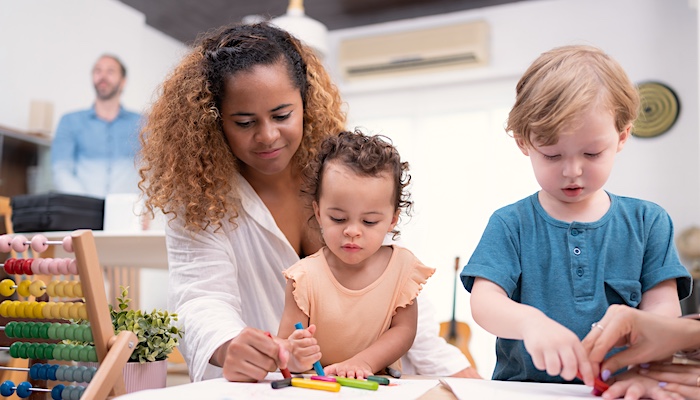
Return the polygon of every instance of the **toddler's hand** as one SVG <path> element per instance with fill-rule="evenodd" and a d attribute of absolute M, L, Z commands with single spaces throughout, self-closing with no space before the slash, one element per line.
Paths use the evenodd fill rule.
<path fill-rule="evenodd" d="M 330 365 L 324 368 L 324 372 L 328 375 L 335 375 L 335 376 L 352 378 L 363 379 L 373 374 L 371 366 L 362 360 L 361 360 L 354 357 L 343 362 Z"/>
<path fill-rule="evenodd" d="M 540 370 L 544 370 L 551 376 L 560 376 L 567 381 L 575 378 L 578 370 L 580 371 L 585 380 L 592 385 L 593 377 L 591 367 L 583 347 L 577 335 L 557 322 L 545 317 L 532 322 L 524 331 L 523 338 L 525 348 L 531 356 L 535 367 Z"/>
<path fill-rule="evenodd" d="M 287 341 L 286 346 L 289 352 L 290 356 L 288 367 L 292 372 L 303 372 L 312 368 L 314 362 L 318 361 L 321 357 L 320 346 L 318 346 L 317 341 L 313 336 L 316 328 L 313 324 L 305 329 L 297 329 L 291 333 Z"/>

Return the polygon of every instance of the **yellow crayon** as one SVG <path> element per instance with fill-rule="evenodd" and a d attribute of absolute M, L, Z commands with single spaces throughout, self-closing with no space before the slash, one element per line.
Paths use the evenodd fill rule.
<path fill-rule="evenodd" d="M 329 391 L 334 392 L 338 392 L 341 386 L 339 383 L 327 382 L 314 380 L 301 378 L 292 378 L 292 386 L 296 387 L 312 389 Z"/>

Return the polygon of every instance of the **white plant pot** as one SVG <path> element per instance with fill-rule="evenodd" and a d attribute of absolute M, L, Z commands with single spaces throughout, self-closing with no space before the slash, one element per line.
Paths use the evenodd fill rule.
<path fill-rule="evenodd" d="M 123 369 L 123 374 L 127 393 L 131 393 L 143 390 L 162 388 L 166 387 L 167 375 L 167 360 L 161 360 L 159 361 L 142 363 L 136 362 L 128 362 Z M 99 367 L 98 363 L 80 362 L 79 365 L 83 365 L 89 367 Z"/>

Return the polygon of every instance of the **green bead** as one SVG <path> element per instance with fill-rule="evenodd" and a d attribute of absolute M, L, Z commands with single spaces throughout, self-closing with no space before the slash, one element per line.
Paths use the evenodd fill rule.
<path fill-rule="evenodd" d="M 26 359 L 27 357 L 28 343 L 26 343 L 20 342 L 19 351 L 18 350 L 19 358 L 21 358 Z"/>
<path fill-rule="evenodd" d="M 98 362 L 98 359 L 96 350 L 94 346 L 90 346 L 89 361 L 92 362 Z"/>
<path fill-rule="evenodd" d="M 66 345 L 65 347 L 61 349 L 61 360 L 68 361 L 72 360 L 70 356 L 72 348 L 72 346 L 70 345 Z"/>
<path fill-rule="evenodd" d="M 14 335 L 13 331 L 16 324 L 16 322 L 15 321 L 11 321 L 7 323 L 5 327 L 5 334 L 8 338 L 12 338 L 15 336 Z"/>
<path fill-rule="evenodd" d="M 39 335 L 40 328 L 40 324 L 38 323 L 33 323 L 31 326 L 31 337 L 34 338 L 40 338 L 40 333 Z"/>
<path fill-rule="evenodd" d="M 43 359 L 50 358 L 50 354 L 46 354 L 46 352 L 48 348 L 48 344 L 46 343 L 40 343 L 37 347 L 36 353 L 38 359 Z"/>
<path fill-rule="evenodd" d="M 79 361 L 79 357 L 80 349 L 84 347 L 80 345 L 75 345 L 71 347 L 69 355 L 70 355 L 70 360 L 75 361 Z"/>
<path fill-rule="evenodd" d="M 28 343 L 27 350 L 27 358 L 32 359 L 36 359 L 37 357 L 36 351 L 37 347 L 37 344 L 33 343 Z"/>
<path fill-rule="evenodd" d="M 79 357 L 79 361 L 84 362 L 89 362 L 90 360 L 90 350 L 89 346 L 84 346 L 83 349 L 80 350 Z"/>
<path fill-rule="evenodd" d="M 83 335 L 84 341 L 88 342 L 92 342 L 93 341 L 93 337 L 91 329 L 89 325 L 83 327 Z"/>
<path fill-rule="evenodd" d="M 58 338 L 56 333 L 57 327 L 61 324 L 57 323 L 51 323 L 48 329 L 49 340 L 50 339 L 57 340 Z"/>
<path fill-rule="evenodd" d="M 57 328 L 56 332 L 58 337 L 56 338 L 63 340 L 61 339 L 65 339 L 65 333 L 66 325 L 64 324 L 60 324 Z"/>
<path fill-rule="evenodd" d="M 54 346 L 53 349 L 52 353 L 53 355 L 52 359 L 58 360 L 62 360 L 61 355 L 63 349 L 67 345 L 63 344 L 58 344 Z"/>
<path fill-rule="evenodd" d="M 50 323 L 43 323 L 41 324 L 40 333 L 40 338 L 45 339 L 49 339 L 49 335 L 48 330 L 49 332 Z"/>
<path fill-rule="evenodd" d="M 19 350 L 20 342 L 15 342 L 10 345 L 10 354 L 12 358 L 19 358 Z"/>
<path fill-rule="evenodd" d="M 31 338 L 30 328 L 31 330 L 31 328 L 28 322 L 26 322 L 22 324 L 21 333 L 21 338 Z"/>

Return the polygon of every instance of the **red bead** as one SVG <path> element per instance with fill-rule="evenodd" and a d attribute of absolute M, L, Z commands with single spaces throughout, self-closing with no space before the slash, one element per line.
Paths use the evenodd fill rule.
<path fill-rule="evenodd" d="M 16 260 L 18 259 L 12 258 L 5 260 L 4 267 L 6 272 L 11 275 L 14 274 L 14 267 Z"/>
<path fill-rule="evenodd" d="M 23 274 L 23 265 L 25 261 L 25 259 L 17 259 L 17 260 L 14 265 L 14 273 L 17 274 Z"/>
<path fill-rule="evenodd" d="M 33 273 L 31 266 L 34 260 L 35 259 L 30 258 L 25 260 L 23 264 L 23 273 L 27 275 L 32 275 Z"/>

